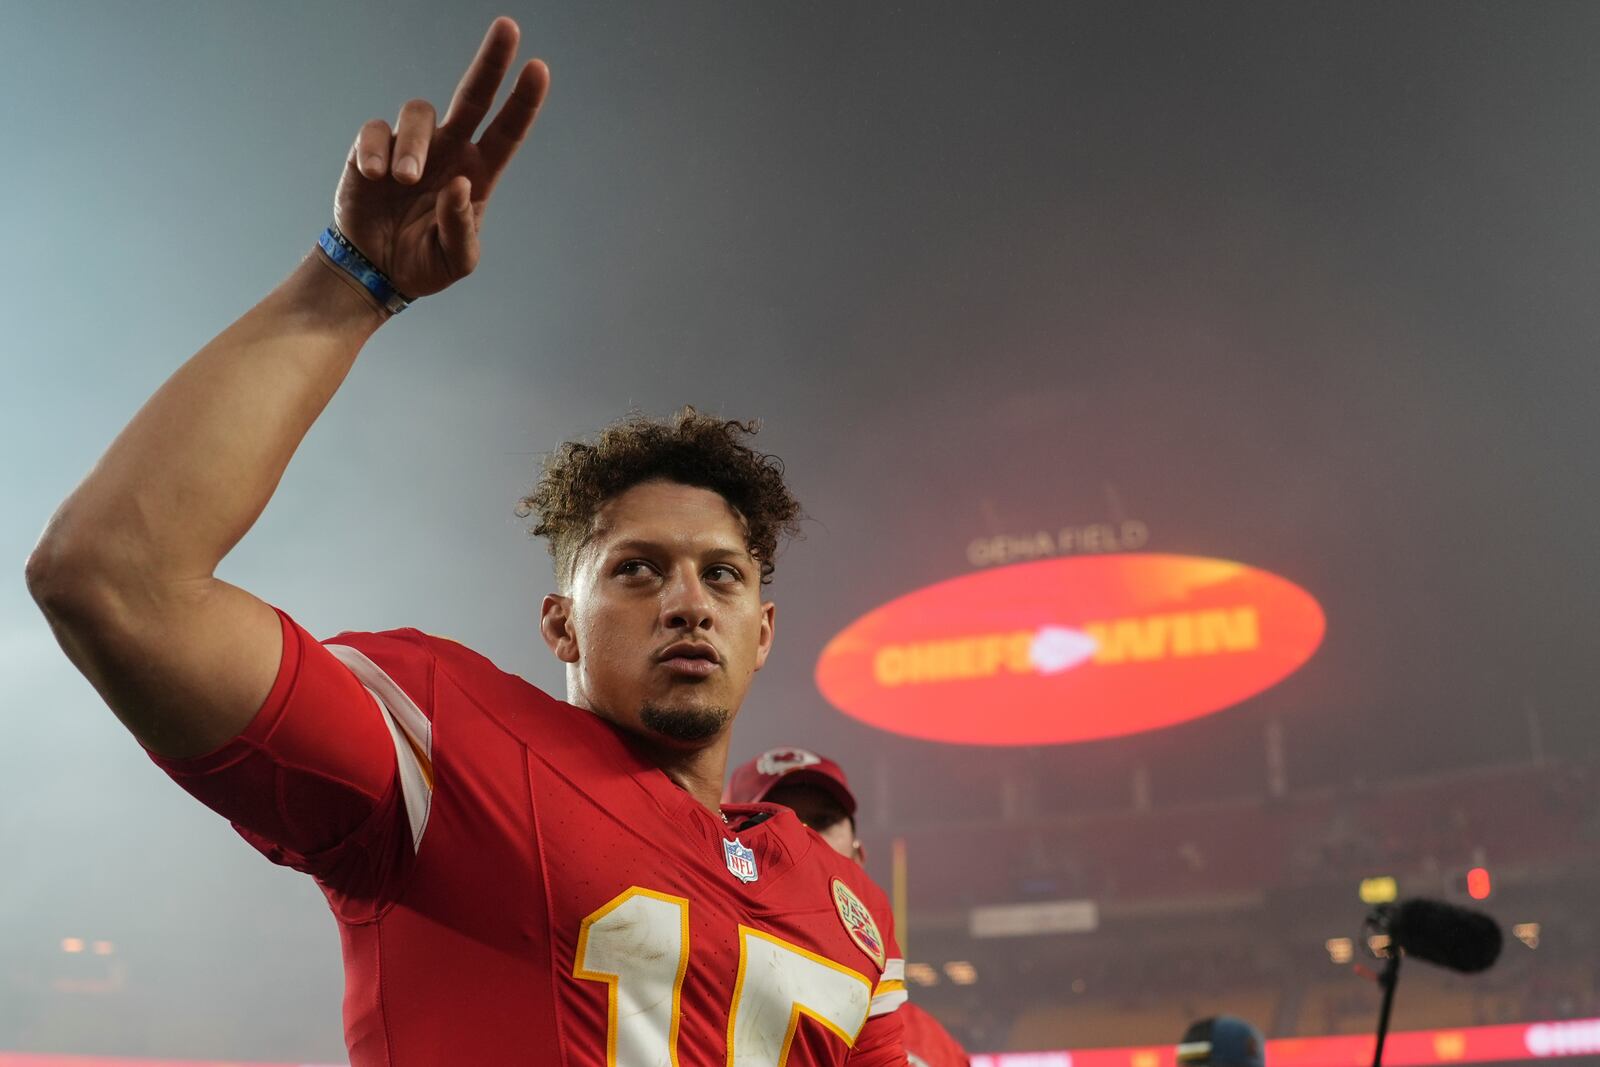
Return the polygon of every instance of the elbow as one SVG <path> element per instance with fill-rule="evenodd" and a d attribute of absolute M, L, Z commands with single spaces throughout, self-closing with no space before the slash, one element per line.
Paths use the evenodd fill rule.
<path fill-rule="evenodd" d="M 126 624 L 133 617 L 146 618 L 187 602 L 195 593 L 196 583 L 158 573 L 141 560 L 131 562 L 125 545 L 87 544 L 78 538 L 68 538 L 51 529 L 47 530 L 25 562 L 25 581 L 31 597 L 49 620 L 59 628 L 98 627 Z"/>
<path fill-rule="evenodd" d="M 34 601 L 45 614 L 52 618 L 65 618 L 80 614 L 100 595 L 96 592 L 105 586 L 100 570 L 47 531 L 27 558 L 24 575 L 27 588 Z"/>
<path fill-rule="evenodd" d="M 64 521 L 64 505 L 52 515 L 39 536 L 26 561 L 24 575 L 27 589 L 34 600 L 41 608 L 59 596 L 64 577 L 70 570 L 67 560 L 69 553 L 65 532 L 69 524 Z"/>
<path fill-rule="evenodd" d="M 27 588 L 34 600 L 41 605 L 52 595 L 51 590 L 55 583 L 59 571 L 58 554 L 55 546 L 47 536 L 40 539 L 26 560 L 24 575 Z"/>
<path fill-rule="evenodd" d="M 60 547 L 47 536 L 41 539 L 27 558 L 24 575 L 27 588 L 35 603 L 49 615 L 65 600 L 71 566 L 64 560 Z"/>

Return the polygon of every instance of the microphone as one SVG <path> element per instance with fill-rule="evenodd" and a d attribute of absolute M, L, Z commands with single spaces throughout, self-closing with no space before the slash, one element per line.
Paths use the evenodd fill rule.
<path fill-rule="evenodd" d="M 1417 898 L 1375 908 L 1371 921 L 1389 934 L 1392 943 L 1409 955 L 1457 972 L 1474 973 L 1486 970 L 1497 960 L 1504 942 L 1498 922 L 1486 914 L 1440 901 Z"/>

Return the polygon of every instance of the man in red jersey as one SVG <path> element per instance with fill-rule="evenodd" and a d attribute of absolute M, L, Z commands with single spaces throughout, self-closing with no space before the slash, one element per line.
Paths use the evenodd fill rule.
<path fill-rule="evenodd" d="M 28 584 L 66 651 L 159 766 L 272 860 L 315 876 L 339 922 L 346 970 L 345 1031 L 353 1066 L 759 1067 L 904 1064 L 896 986 L 901 966 L 883 893 L 785 812 L 718 804 L 732 721 L 773 643 L 774 606 L 761 598 L 778 543 L 799 514 L 776 464 L 746 443 L 751 427 L 685 411 L 669 422 L 630 421 L 556 452 L 526 504 L 554 553 L 559 590 L 543 601 L 541 636 L 566 667 L 568 703 L 554 699 L 456 643 L 407 629 L 315 639 L 275 607 L 213 577 L 216 566 L 259 516 L 298 445 L 373 332 L 415 298 L 438 292 L 473 270 L 486 199 L 535 119 L 549 80 L 542 62 L 523 64 L 508 100 L 473 142 L 518 51 L 517 24 L 496 19 L 440 123 L 425 100 L 405 104 L 396 129 L 377 119 L 361 127 L 337 187 L 334 224 L 284 283 L 177 371 L 142 409 L 54 516 L 27 564 Z"/>
<path fill-rule="evenodd" d="M 725 803 L 776 805 L 792 809 L 802 822 L 842 856 L 865 863 L 865 850 L 855 833 L 857 804 L 842 768 L 833 761 L 803 748 L 779 748 L 770 750 L 734 769 L 724 794 Z M 904 1042 L 911 1067 L 970 1067 L 969 1058 L 958 1042 L 933 1017 L 913 1003 L 903 1001 L 898 1011 L 904 1026 Z M 903 997 L 903 969 L 895 973 Z"/>

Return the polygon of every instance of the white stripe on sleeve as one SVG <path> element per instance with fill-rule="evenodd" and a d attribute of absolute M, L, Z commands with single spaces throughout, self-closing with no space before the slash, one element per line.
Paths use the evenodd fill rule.
<path fill-rule="evenodd" d="M 326 648 L 357 676 L 376 703 L 390 732 L 395 748 L 408 820 L 411 828 L 414 851 L 419 848 L 431 807 L 431 723 L 408 694 L 373 661 L 358 650 L 345 645 L 327 644 Z"/>

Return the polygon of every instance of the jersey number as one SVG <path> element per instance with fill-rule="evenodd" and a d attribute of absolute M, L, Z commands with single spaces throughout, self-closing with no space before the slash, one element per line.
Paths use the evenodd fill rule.
<path fill-rule="evenodd" d="M 608 983 L 607 1067 L 677 1067 L 681 993 L 690 955 L 688 900 L 633 886 L 588 916 L 582 923 L 573 974 L 578 978 Z M 801 1016 L 812 1018 L 852 1046 L 867 1018 L 873 986 L 867 977 L 774 936 L 741 924 L 739 965 L 727 1031 L 727 1067 L 784 1067 Z"/>

